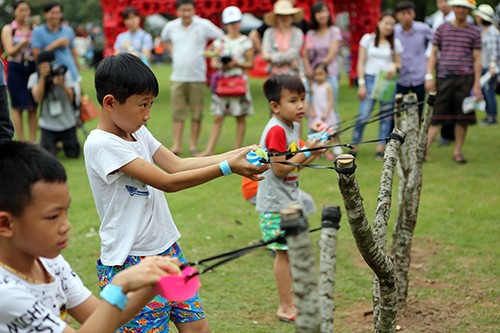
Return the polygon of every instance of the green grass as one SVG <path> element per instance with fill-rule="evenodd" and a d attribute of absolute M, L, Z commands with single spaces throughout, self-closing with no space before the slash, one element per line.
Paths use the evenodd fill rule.
<path fill-rule="evenodd" d="M 498 243 L 500 232 L 500 170 L 500 158 L 498 146 L 499 128 L 472 126 L 469 130 L 463 154 L 469 159 L 468 165 L 457 165 L 451 161 L 452 148 L 432 146 L 431 161 L 424 164 L 424 182 L 415 236 L 414 247 L 424 250 L 424 269 L 410 273 L 410 277 L 420 275 L 426 279 L 440 281 L 446 286 L 438 289 L 429 286 L 410 289 L 410 297 L 423 301 L 441 299 L 453 303 L 462 300 L 468 304 L 459 322 L 440 323 L 445 332 L 469 332 L 472 326 L 476 332 L 492 332 L 500 327 L 499 310 L 500 247 Z M 196 260 L 244 246 L 260 237 L 256 210 L 241 197 L 239 176 L 232 176 L 218 179 L 204 185 L 177 193 L 166 195 L 175 221 L 183 236 L 179 242 L 189 260 Z M 214 332 L 295 332 L 294 326 L 277 322 L 274 314 L 278 305 L 272 271 L 272 259 L 266 250 L 257 250 L 252 253 L 202 276 L 201 294 L 209 322 Z M 98 290 L 94 264 L 99 255 L 98 220 L 84 166 L 83 156 L 78 160 L 68 160 L 60 156 L 68 172 L 72 196 L 71 218 L 73 227 L 71 244 L 64 254 L 85 282 L 94 292 Z M 337 252 L 336 311 L 336 332 L 352 332 L 346 311 L 359 311 L 361 317 L 366 308 L 352 308 L 357 304 L 369 304 L 371 297 L 371 273 L 361 261 L 344 215 L 341 222 Z M 381 163 L 373 159 L 374 145 L 360 146 L 356 173 L 369 219 L 373 219 L 381 168 Z M 148 128 L 168 148 L 171 144 L 171 118 L 169 96 L 169 66 L 154 66 L 160 85 L 160 94 L 155 102 Z M 301 187 L 313 195 L 319 208 L 328 203 L 342 205 L 337 183 L 337 176 L 334 171 L 305 169 L 301 176 Z M 251 85 L 255 106 L 255 115 L 248 118 L 245 144 L 257 143 L 269 114 L 261 88 L 263 79 L 252 79 Z M 343 119 L 356 116 L 358 103 L 355 89 L 349 87 L 343 80 L 340 91 L 340 112 Z M 235 133 L 235 120 L 227 117 L 216 151 L 223 152 L 233 148 Z M 93 70 L 83 72 L 83 89 L 93 97 Z M 201 150 L 208 138 L 212 120 L 208 110 L 202 126 Z M 378 130 L 377 123 L 366 127 L 364 139 L 374 139 Z M 320 226 L 320 212 L 309 217 L 311 227 Z M 394 191 L 392 217 L 396 216 L 397 191 Z M 186 127 L 184 139 L 184 151 L 188 150 L 187 144 L 189 131 Z M 96 120 L 84 125 L 88 131 L 95 127 Z M 350 132 L 342 136 L 343 142 L 350 142 Z M 316 233 L 312 237 L 315 248 L 320 234 Z"/>

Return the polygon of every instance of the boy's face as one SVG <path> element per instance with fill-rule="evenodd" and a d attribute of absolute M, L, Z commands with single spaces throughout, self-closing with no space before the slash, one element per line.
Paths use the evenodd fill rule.
<path fill-rule="evenodd" d="M 195 13 L 195 7 L 191 4 L 181 4 L 177 9 L 177 17 L 181 18 L 183 23 L 186 24 L 190 24 Z"/>
<path fill-rule="evenodd" d="M 58 182 L 52 183 L 40 181 L 33 185 L 32 190 L 32 199 L 21 215 L 16 217 L 12 216 L 12 241 L 16 248 L 28 255 L 39 257 L 53 258 L 60 254 L 63 249 L 68 245 L 69 232 L 71 228 L 68 218 L 68 210 L 71 200 L 67 183 Z"/>
<path fill-rule="evenodd" d="M 131 96 L 122 104 L 115 100 L 113 104 L 113 111 L 111 115 L 114 123 L 118 128 L 126 133 L 133 133 L 140 129 L 144 124 L 145 126 L 150 117 L 151 108 L 156 97 L 152 95 L 136 95 Z"/>
<path fill-rule="evenodd" d="M 284 88 L 281 92 L 281 95 L 279 103 L 273 101 L 269 104 L 274 115 L 280 119 L 283 122 L 289 126 L 293 126 L 293 122 L 300 122 L 304 118 L 306 114 L 306 110 L 305 93 L 294 92 Z"/>

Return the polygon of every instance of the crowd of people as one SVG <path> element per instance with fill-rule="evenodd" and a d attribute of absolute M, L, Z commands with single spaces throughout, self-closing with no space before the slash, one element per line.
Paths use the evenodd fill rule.
<path fill-rule="evenodd" d="M 154 45 L 159 44 L 141 26 L 142 17 L 135 7 L 128 7 L 121 13 L 127 30 L 118 35 L 114 44 L 115 54 L 97 62 L 94 83 L 101 112 L 97 126 L 86 139 L 83 149 L 86 169 L 100 223 L 101 254 L 96 264 L 103 303 L 92 296 L 59 253 L 66 245 L 69 228 L 67 210 L 70 200 L 64 168 L 54 157 L 61 148 L 69 158 L 79 157 L 81 149 L 76 133 L 78 123 L 77 108 L 81 94 L 79 72 L 73 30 L 62 20 L 63 6 L 56 2 L 44 6 L 45 23 L 33 28 L 28 22 L 30 7 L 27 1 L 19 0 L 14 7 L 14 20 L 3 28 L 1 36 L 8 62 L 7 81 L 0 70 L 1 141 L 11 141 L 15 132 L 18 140 L 35 142 L 37 125 L 41 131 L 40 148 L 30 143 L 0 143 L 0 188 L 0 216 L 0 292 L 11 297 L 0 299 L 0 329 L 17 325 L 20 317 L 30 314 L 30 327 L 72 332 L 61 319 L 67 312 L 80 322 L 82 331 L 168 331 L 172 321 L 180 332 L 210 332 L 199 295 L 182 302 L 175 302 L 153 293 L 151 287 L 163 276 L 177 272 L 176 267 L 187 262 L 178 243 L 180 236 L 163 193 L 180 191 L 235 173 L 254 181 L 253 194 L 263 239 L 268 242 L 280 235 L 280 210 L 292 204 L 300 204 L 307 215 L 315 211 L 314 200 L 298 186 L 300 167 L 322 156 L 330 160 L 343 151 L 322 149 L 330 140 L 311 136 L 303 143 L 301 125 L 311 134 L 327 130 L 331 133 L 342 127 L 339 106 L 339 53 L 342 35 L 334 24 L 327 4 L 319 0 L 312 6 L 310 23 L 304 20 L 304 11 L 289 0 L 276 0 L 272 11 L 265 14 L 263 26 L 247 36 L 241 33 L 242 11 L 234 6 L 225 7 L 221 16 L 224 30 L 196 15 L 195 0 L 176 0 L 177 18 L 167 23 L 160 34 L 161 43 L 172 58 L 170 85 L 173 142 L 170 148 L 163 146 L 146 127 L 154 100 L 160 92 L 157 80 L 150 67 Z M 431 145 L 445 123 L 452 125 L 454 134 L 453 161 L 459 164 L 467 162 L 462 152 L 468 125 L 476 122 L 475 112 L 463 113 L 462 101 L 472 94 L 478 100 L 486 99 L 486 125 L 497 124 L 496 93 L 500 40 L 492 6 L 476 5 L 475 0 L 438 0 L 442 21 L 432 27 L 415 20 L 415 3 L 405 0 L 397 3 L 394 10 L 384 10 L 373 31 L 361 36 L 357 63 L 359 111 L 352 137 L 354 155 L 359 154 L 364 129 L 377 103 L 380 110 L 379 137 L 375 158 L 384 157 L 384 140 L 393 128 L 392 115 L 395 93 L 414 92 L 421 103 L 427 92 L 437 90 L 437 101 L 429 133 L 426 159 L 430 158 Z M 254 165 L 247 161 L 246 154 L 257 149 L 257 145 L 245 146 L 246 117 L 254 113 L 247 72 L 253 67 L 256 52 L 268 63 L 268 78 L 262 86 L 272 117 L 263 125 L 259 146 L 271 153 L 271 164 Z M 294 323 L 296 316 L 286 244 L 276 243 L 268 245 L 275 253 L 274 274 L 278 295 L 277 319 Z M 203 116 L 207 71 L 207 56 L 213 73 L 210 79 L 213 125 L 207 146 L 200 152 L 198 144 Z M 234 150 L 216 155 L 217 143 L 225 116 L 236 117 L 237 129 Z M 190 117 L 189 157 L 182 157 L 184 124 Z M 28 111 L 28 134 L 23 131 L 22 110 Z M 14 126 L 10 121 L 7 88 L 9 92 Z M 477 25 L 469 20 L 470 13 L 474 15 Z"/>

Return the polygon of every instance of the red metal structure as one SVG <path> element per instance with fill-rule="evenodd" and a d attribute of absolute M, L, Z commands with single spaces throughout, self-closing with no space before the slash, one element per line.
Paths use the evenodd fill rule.
<path fill-rule="evenodd" d="M 374 31 L 376 23 L 380 16 L 381 0 L 324 0 L 329 6 L 332 13 L 348 12 L 350 21 L 351 42 L 350 43 L 352 67 L 349 74 L 351 79 L 356 78 L 356 67 L 359 41 L 364 33 Z M 175 5 L 176 0 L 101 0 L 103 11 L 103 24 L 107 42 L 108 51 L 110 50 L 118 33 L 125 30 L 121 17 L 121 13 L 126 7 L 131 6 L 136 7 L 143 16 L 160 13 L 175 16 L 176 12 Z M 209 19 L 216 24 L 220 26 L 220 16 L 223 9 L 230 5 L 237 6 L 243 12 L 251 13 L 259 18 L 265 13 L 272 10 L 275 0 L 195 0 L 197 15 Z M 296 0 L 294 5 L 304 9 L 306 19 L 310 19 L 310 11 L 312 4 L 318 0 Z"/>

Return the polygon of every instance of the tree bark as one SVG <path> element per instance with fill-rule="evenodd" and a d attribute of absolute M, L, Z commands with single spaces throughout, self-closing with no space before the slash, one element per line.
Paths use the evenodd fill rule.
<path fill-rule="evenodd" d="M 417 219 L 422 183 L 422 165 L 427 143 L 427 133 L 430 123 L 434 107 L 435 94 L 429 94 L 428 107 L 424 116 L 422 126 L 420 126 L 418 118 L 418 107 L 414 105 L 411 112 L 408 112 L 407 120 L 409 148 L 407 157 L 408 163 L 407 178 L 403 191 L 400 191 L 400 207 L 399 218 L 393 234 L 393 246 L 395 258 L 395 263 L 398 280 L 398 309 L 403 310 L 406 306 L 406 302 L 408 291 L 408 276 L 411 258 L 411 248 L 414 231 Z M 416 96 L 410 94 L 406 102 L 409 103 L 416 102 Z"/>
<path fill-rule="evenodd" d="M 390 213 L 392 198 L 392 187 L 396 165 L 398 160 L 398 153 L 405 139 L 404 133 L 396 129 L 391 134 L 391 138 L 385 150 L 382 172 L 380 182 L 374 221 L 374 239 L 381 252 L 386 253 L 386 241 L 387 225 L 390 217 Z M 377 333 L 379 323 L 381 302 L 380 297 L 380 284 L 377 275 L 373 276 L 373 290 L 372 294 L 373 300 L 373 314 L 375 330 Z"/>
<path fill-rule="evenodd" d="M 321 307 L 321 311 L 322 317 L 320 329 L 320 333 L 330 333 L 334 332 L 334 312 L 335 308 L 334 297 L 335 278 L 336 268 L 336 252 L 338 231 L 340 227 L 341 212 L 339 207 L 326 205 L 323 209 L 322 214 L 322 226 L 320 240 L 320 255 L 319 296 Z"/>
<path fill-rule="evenodd" d="M 293 282 L 293 288 L 297 313 L 297 317 L 295 321 L 296 332 L 305 333 L 319 333 L 321 318 L 318 299 L 318 284 L 314 260 L 314 256 L 308 231 L 308 223 L 301 210 L 300 206 L 294 205 L 280 211 L 281 215 L 281 219 L 280 228 L 284 231 L 288 247 L 288 254 L 290 263 Z"/>
<path fill-rule="evenodd" d="M 379 246 L 372 232 L 364 210 L 358 184 L 354 174 L 355 168 L 354 159 L 351 155 L 345 154 L 339 156 L 336 161 L 336 169 L 339 175 L 339 186 L 343 199 L 349 224 L 357 246 L 364 260 L 376 275 L 380 289 L 380 296 L 374 294 L 374 302 L 377 297 L 377 315 L 375 318 L 375 332 L 388 333 L 396 332 L 397 298 L 397 291 L 396 276 L 393 261 Z M 392 172 L 394 172 L 394 168 L 396 161 L 396 155 L 401 141 L 392 138 L 387 145 L 384 160 L 384 164 L 392 165 Z M 383 181 L 382 192 L 386 194 L 392 186 L 392 176 L 387 178 L 382 175 Z M 385 198 L 378 206 L 378 219 L 385 218 L 387 205 Z M 387 221 L 378 222 L 380 224 L 386 224 Z M 395 132 L 401 136 L 402 132 Z M 380 229 L 380 225 L 376 228 Z M 379 240 L 381 236 L 377 236 Z"/>

